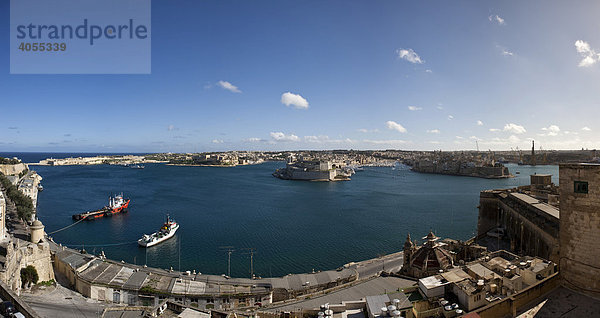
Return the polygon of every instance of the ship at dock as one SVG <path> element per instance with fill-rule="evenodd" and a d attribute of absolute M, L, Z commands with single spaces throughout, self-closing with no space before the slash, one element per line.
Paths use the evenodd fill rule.
<path fill-rule="evenodd" d="M 145 234 L 138 240 L 138 244 L 142 247 L 150 247 L 160 243 L 174 236 L 179 227 L 179 225 L 176 221 L 172 219 L 167 215 L 166 221 L 161 227 L 158 231 L 150 235 Z"/>
<path fill-rule="evenodd" d="M 109 204 L 101 209 L 82 213 L 73 215 L 72 218 L 77 221 L 82 220 L 94 220 L 98 218 L 106 217 L 121 213 L 127 212 L 130 203 L 130 199 L 124 198 L 122 192 L 121 194 L 109 197 Z"/>

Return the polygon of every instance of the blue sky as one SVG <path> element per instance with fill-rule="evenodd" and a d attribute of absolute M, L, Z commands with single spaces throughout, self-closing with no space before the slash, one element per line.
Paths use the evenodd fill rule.
<path fill-rule="evenodd" d="M 9 75 L 9 1 L 0 1 L 0 43 L 0 113 L 0 151 L 180 152 L 189 151 L 328 149 L 474 149 L 476 139 L 481 149 L 530 148 L 532 138 L 545 149 L 600 148 L 600 37 L 599 1 L 273 1 L 152 1 L 152 75 Z"/>

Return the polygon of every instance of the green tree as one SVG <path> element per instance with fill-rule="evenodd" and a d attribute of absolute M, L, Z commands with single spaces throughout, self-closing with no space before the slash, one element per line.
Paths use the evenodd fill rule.
<path fill-rule="evenodd" d="M 39 277 L 36 269 L 33 265 L 29 265 L 28 267 L 22 268 L 20 272 L 22 284 L 23 287 L 30 283 L 36 284 L 38 281 Z"/>
<path fill-rule="evenodd" d="M 34 209 L 32 200 L 27 196 L 17 189 L 17 187 L 12 184 L 1 172 L 0 175 L 0 182 L 3 186 L 6 194 L 11 201 L 16 205 L 18 217 L 24 220 L 28 220 L 30 219 Z"/>

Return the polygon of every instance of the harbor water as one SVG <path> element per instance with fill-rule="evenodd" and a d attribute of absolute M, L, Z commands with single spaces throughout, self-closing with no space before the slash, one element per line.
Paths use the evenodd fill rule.
<path fill-rule="evenodd" d="M 56 242 L 97 254 L 103 251 L 111 259 L 169 269 L 193 270 L 204 273 L 217 274 L 227 273 L 227 247 L 232 246 L 231 271 L 232 276 L 249 276 L 250 259 L 249 248 L 254 248 L 254 273 L 264 277 L 336 268 L 348 262 L 366 259 L 401 250 L 406 234 L 410 232 L 413 238 L 419 240 L 431 229 L 439 236 L 465 240 L 473 236 L 476 230 L 479 194 L 483 189 L 505 188 L 528 184 L 530 173 L 553 173 L 553 182 L 558 183 L 558 166 L 509 166 L 511 173 L 520 172 L 515 178 L 498 180 L 415 173 L 405 166 L 389 167 L 367 167 L 353 176 L 350 182 L 309 182 L 280 180 L 270 175 L 274 170 L 284 166 L 284 162 L 268 162 L 258 165 L 225 168 L 168 166 L 163 164 L 146 164 L 144 169 L 134 169 L 118 166 L 30 166 L 43 177 L 44 190 L 38 196 L 38 215 L 48 233 L 72 224 L 71 215 L 106 206 L 110 193 L 123 193 L 132 200 L 128 213 L 78 224 L 68 229 L 51 235 Z M 163 223 L 168 212 L 181 226 L 174 238 L 148 249 L 138 247 L 136 240 L 157 230 Z M 9 154 L 21 157 L 27 161 L 27 154 Z"/>

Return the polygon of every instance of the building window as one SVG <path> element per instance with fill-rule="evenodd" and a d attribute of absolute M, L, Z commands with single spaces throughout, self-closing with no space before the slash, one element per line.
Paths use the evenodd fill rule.
<path fill-rule="evenodd" d="M 576 193 L 580 193 L 587 194 L 588 192 L 588 182 L 582 181 L 574 181 L 574 192 Z"/>
<path fill-rule="evenodd" d="M 120 303 L 120 291 L 115 290 L 113 293 L 113 302 L 116 303 Z"/>

